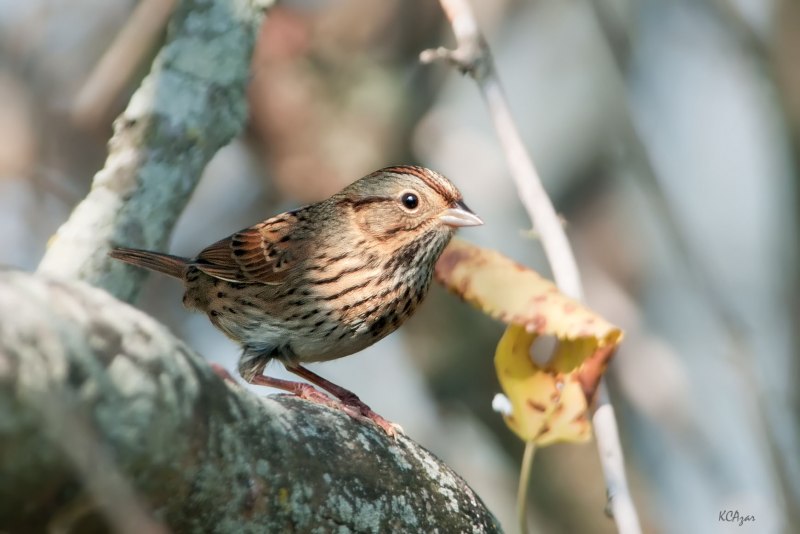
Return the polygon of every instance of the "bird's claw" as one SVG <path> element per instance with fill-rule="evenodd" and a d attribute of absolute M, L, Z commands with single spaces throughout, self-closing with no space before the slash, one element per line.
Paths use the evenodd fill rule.
<path fill-rule="evenodd" d="M 357 396 L 353 396 L 341 400 L 342 409 L 350 415 L 355 418 L 368 420 L 372 422 L 384 431 L 389 437 L 396 438 L 398 434 L 404 434 L 402 427 L 387 420 L 375 412 L 367 405 L 360 400 Z"/>
<path fill-rule="evenodd" d="M 295 394 L 300 398 L 318 404 L 333 408 L 339 408 L 340 406 L 338 402 L 327 395 L 321 392 L 312 386 L 307 384 L 300 384 L 303 386 Z"/>

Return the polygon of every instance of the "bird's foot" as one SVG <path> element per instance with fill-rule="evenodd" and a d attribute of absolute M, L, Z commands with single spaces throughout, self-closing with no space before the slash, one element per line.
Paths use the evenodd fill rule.
<path fill-rule="evenodd" d="M 298 383 L 299 385 L 293 393 L 300 398 L 335 409 L 340 410 L 355 419 L 370 421 L 376 425 L 390 437 L 394 438 L 399 434 L 403 434 L 403 429 L 399 426 L 387 420 L 375 412 L 367 405 L 360 400 L 357 396 L 353 395 L 341 400 L 336 400 L 321 392 L 310 384 Z"/>
<path fill-rule="evenodd" d="M 301 383 L 297 383 L 298 385 L 297 389 L 293 393 L 300 398 L 318 404 L 337 409 L 341 409 L 341 406 L 339 402 L 318 390 L 310 384 Z"/>
<path fill-rule="evenodd" d="M 289 381 L 263 375 L 256 375 L 250 379 L 250 384 L 265 386 L 283 390 L 299 398 L 318 404 L 334 408 L 339 408 L 339 402 L 327 395 L 323 393 L 310 384 L 301 382 Z"/>
<path fill-rule="evenodd" d="M 368 420 L 372 422 L 380 428 L 390 437 L 394 438 L 399 434 L 404 434 L 403 430 L 401 426 L 391 422 L 381 416 L 374 411 L 354 394 L 349 395 L 340 399 L 342 410 L 355 418 Z"/>
<path fill-rule="evenodd" d="M 392 423 L 376 413 L 368 406 L 359 399 L 359 397 L 350 391 L 327 380 L 306 368 L 299 365 L 286 365 L 287 370 L 305 379 L 330 393 L 340 401 L 339 408 L 352 417 L 358 419 L 366 419 L 371 421 L 384 431 L 389 437 L 396 437 L 398 433 L 403 433 L 402 428 L 398 425 Z"/>
<path fill-rule="evenodd" d="M 302 399 L 331 408 L 339 410 L 356 419 L 371 421 L 389 436 L 394 437 L 404 433 L 402 427 L 387 420 L 375 412 L 356 395 L 345 389 L 324 381 L 325 385 L 334 389 L 338 400 L 327 395 L 309 383 L 289 381 L 260 374 L 250 378 L 249 382 L 253 384 L 276 388 L 286 391 Z M 211 364 L 213 371 L 224 380 L 231 383 L 236 384 L 237 382 L 225 368 L 217 364 Z"/>

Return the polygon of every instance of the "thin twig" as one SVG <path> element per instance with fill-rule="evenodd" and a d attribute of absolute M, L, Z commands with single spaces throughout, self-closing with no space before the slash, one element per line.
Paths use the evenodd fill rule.
<path fill-rule="evenodd" d="M 136 7 L 127 21 L 95 67 L 75 98 L 71 112 L 74 121 L 82 126 L 96 128 L 108 114 L 113 104 L 140 66 L 146 55 L 154 46 L 175 7 L 177 0 L 142 0 Z"/>
<path fill-rule="evenodd" d="M 521 472 L 517 495 L 517 505 L 518 521 L 521 534 L 528 534 L 527 510 L 526 506 L 529 486 L 530 486 L 530 475 L 534 457 L 536 446 L 533 441 L 527 441 L 525 447 L 522 461 Z"/>
<path fill-rule="evenodd" d="M 583 300 L 583 290 L 576 261 L 558 216 L 519 134 L 493 62 L 489 48 L 478 27 L 476 20 L 467 0 L 439 0 L 455 34 L 458 46 L 455 50 L 441 48 L 423 51 L 419 60 L 426 63 L 444 59 L 475 79 L 488 106 L 521 200 L 541 240 L 557 285 L 563 293 L 578 300 Z M 617 524 L 618 531 L 623 534 L 636 534 L 641 532 L 638 516 L 629 491 L 614 410 L 609 400 L 605 384 L 601 381 L 598 390 L 593 418 L 593 426 L 608 493 L 608 508 Z M 523 466 L 522 478 L 528 478 L 529 466 Z"/>

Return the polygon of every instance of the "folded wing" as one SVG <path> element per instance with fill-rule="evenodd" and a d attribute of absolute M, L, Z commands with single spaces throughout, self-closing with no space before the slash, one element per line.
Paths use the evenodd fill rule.
<path fill-rule="evenodd" d="M 211 245 L 205 249 L 192 261 L 192 265 L 211 276 L 231 282 L 244 283 L 280 284 L 297 264 L 301 258 L 302 243 L 293 237 L 290 232 L 295 228 L 294 223 L 281 215 L 234 234 Z"/>

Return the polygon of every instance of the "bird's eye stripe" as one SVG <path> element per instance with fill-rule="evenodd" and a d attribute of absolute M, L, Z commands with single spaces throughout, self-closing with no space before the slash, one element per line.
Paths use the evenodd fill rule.
<path fill-rule="evenodd" d="M 384 202 L 397 202 L 394 198 L 378 196 L 372 196 L 368 197 L 362 198 L 354 200 L 347 198 L 341 200 L 340 202 L 344 204 L 349 204 L 356 210 L 360 210 L 369 206 L 373 204 Z"/>
<path fill-rule="evenodd" d="M 354 207 L 359 207 L 375 203 L 384 202 L 390 201 L 390 199 L 383 197 L 366 197 L 356 200 L 349 200 Z"/>

